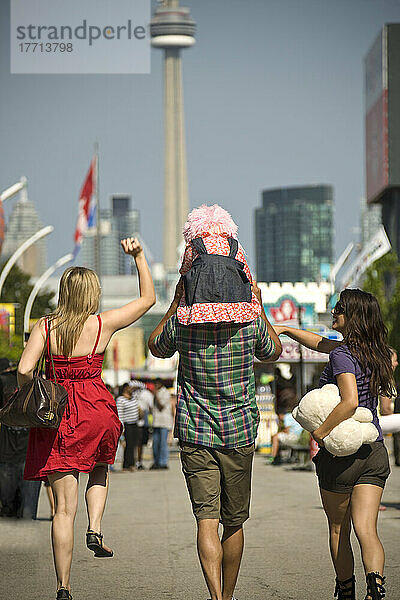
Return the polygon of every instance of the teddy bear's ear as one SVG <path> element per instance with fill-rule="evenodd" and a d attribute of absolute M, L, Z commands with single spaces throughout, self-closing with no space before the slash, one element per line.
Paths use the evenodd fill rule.
<path fill-rule="evenodd" d="M 359 422 L 364 423 L 370 423 L 373 421 L 373 417 L 372 413 L 368 408 L 364 407 L 358 407 L 355 412 L 352 418 Z"/>

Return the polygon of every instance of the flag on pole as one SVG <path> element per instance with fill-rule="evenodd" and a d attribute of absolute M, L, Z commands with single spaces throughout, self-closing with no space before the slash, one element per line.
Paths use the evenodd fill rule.
<path fill-rule="evenodd" d="M 96 183 L 96 158 L 93 158 L 88 172 L 80 192 L 79 201 L 78 215 L 74 237 L 74 243 L 75 245 L 73 254 L 75 258 L 80 249 L 85 232 L 90 228 L 95 227 L 96 199 L 96 195 L 95 191 Z"/>

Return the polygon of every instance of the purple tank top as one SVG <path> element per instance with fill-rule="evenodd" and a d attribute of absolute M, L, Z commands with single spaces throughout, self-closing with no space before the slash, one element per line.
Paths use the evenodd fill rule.
<path fill-rule="evenodd" d="M 376 427 L 379 433 L 378 441 L 383 439 L 382 431 L 379 422 L 377 411 L 378 397 L 372 394 L 369 387 L 370 379 L 370 370 L 364 372 L 358 359 L 352 355 L 347 345 L 344 344 L 334 349 L 329 355 L 329 361 L 321 375 L 319 383 L 321 388 L 323 385 L 332 383 L 337 385 L 336 376 L 342 373 L 353 373 L 356 379 L 358 394 L 359 406 L 368 408 L 373 413 L 373 423 Z"/>

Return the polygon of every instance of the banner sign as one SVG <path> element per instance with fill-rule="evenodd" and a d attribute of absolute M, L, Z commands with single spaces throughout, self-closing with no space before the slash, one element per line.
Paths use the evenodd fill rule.
<path fill-rule="evenodd" d="M 282 353 L 278 360 L 280 362 L 300 362 L 300 357 L 299 344 L 293 340 L 283 341 L 282 342 Z M 329 358 L 328 354 L 318 352 L 309 349 L 302 345 L 302 355 L 303 361 L 307 362 L 324 363 L 328 362 Z"/>
<path fill-rule="evenodd" d="M 315 323 L 315 303 L 301 303 L 291 296 L 282 296 L 274 303 L 265 303 L 263 304 L 266 315 L 268 319 L 272 324 L 287 325 L 293 327 L 299 327 L 299 311 L 301 311 L 301 320 L 302 326 L 309 327 Z"/>
<path fill-rule="evenodd" d="M 282 349 L 282 353 L 277 362 L 300 362 L 300 356 L 299 343 L 286 336 L 281 336 Z M 303 346 L 302 347 L 302 358 L 304 362 L 319 363 L 324 363 L 328 362 L 329 356 L 328 354 L 315 351 Z M 320 324 L 315 325 L 307 328 L 310 331 L 329 339 L 340 341 L 342 340 L 342 336 L 339 332 L 329 329 L 326 325 Z"/>
<path fill-rule="evenodd" d="M 391 245 L 384 228 L 382 224 L 374 236 L 370 239 L 349 269 L 348 269 L 343 277 L 341 287 L 344 288 L 356 285 L 362 275 L 371 264 L 391 250 Z"/>

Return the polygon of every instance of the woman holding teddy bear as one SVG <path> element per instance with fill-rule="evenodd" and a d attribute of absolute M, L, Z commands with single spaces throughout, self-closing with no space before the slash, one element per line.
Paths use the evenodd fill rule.
<path fill-rule="evenodd" d="M 384 551 L 377 532 L 377 517 L 383 489 L 390 470 L 387 451 L 385 447 L 377 413 L 378 395 L 391 396 L 393 392 L 393 373 L 391 365 L 391 352 L 387 342 L 387 330 L 384 324 L 378 302 L 373 295 L 358 289 L 346 289 L 341 292 L 339 300 L 332 311 L 333 319 L 332 328 L 343 335 L 343 341 L 330 340 L 314 333 L 283 326 L 273 326 L 278 335 L 284 334 L 313 350 L 329 354 L 329 361 L 320 378 L 320 387 L 333 382 L 338 386 L 341 400 L 320 427 L 311 434 L 321 447 L 314 460 L 318 477 L 322 503 L 328 521 L 331 556 L 336 574 L 335 596 L 340 600 L 355 600 L 354 560 L 350 539 L 352 525 L 360 546 L 363 564 L 366 573 L 367 593 L 365 600 L 382 600 L 385 595 L 383 571 L 384 567 Z M 375 442 L 362 445 L 356 453 L 346 457 L 335 457 L 324 448 L 324 439 L 339 423 L 352 416 L 359 405 L 371 409 L 374 424 L 379 434 Z"/>

